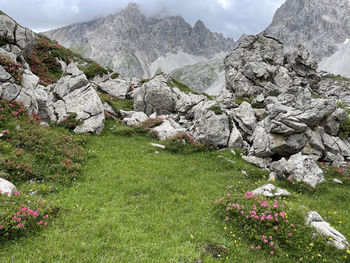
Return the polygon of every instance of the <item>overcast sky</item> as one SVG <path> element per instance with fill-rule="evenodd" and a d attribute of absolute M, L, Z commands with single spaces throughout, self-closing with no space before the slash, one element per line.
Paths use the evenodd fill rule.
<path fill-rule="evenodd" d="M 224 33 L 225 36 L 232 37 L 237 40 L 243 33 L 250 34 L 255 34 L 260 32 L 268 26 L 272 19 L 273 15 L 276 10 L 285 0 L 132 0 L 140 5 L 142 10 L 148 14 L 161 12 L 170 15 L 181 15 L 192 25 L 200 18 L 212 31 Z M 41 31 L 60 27 L 74 23 L 87 21 L 116 12 L 128 4 L 131 0 L 0 0 L 0 9 L 16 20 L 22 25 L 37 31 Z"/>

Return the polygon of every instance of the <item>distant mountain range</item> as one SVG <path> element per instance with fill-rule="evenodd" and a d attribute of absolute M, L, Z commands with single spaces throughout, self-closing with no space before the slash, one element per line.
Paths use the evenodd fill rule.
<path fill-rule="evenodd" d="M 213 58 L 222 57 L 233 49 L 236 43 L 232 38 L 226 38 L 221 34 L 211 32 L 199 19 L 192 28 L 182 17 L 178 16 L 157 18 L 144 15 L 136 4 L 132 3 L 116 14 L 89 22 L 76 24 L 43 33 L 63 46 L 68 47 L 86 57 L 92 58 L 104 66 L 109 67 L 126 77 L 149 78 L 160 72 L 169 73 L 174 70 L 185 66 L 207 61 Z"/>
<path fill-rule="evenodd" d="M 272 22 L 266 30 L 267 33 L 281 40 L 287 47 L 291 47 L 301 43 L 320 61 L 320 69 L 336 74 L 339 74 L 350 77 L 350 1 L 348 0 L 287 0 L 276 12 Z"/>

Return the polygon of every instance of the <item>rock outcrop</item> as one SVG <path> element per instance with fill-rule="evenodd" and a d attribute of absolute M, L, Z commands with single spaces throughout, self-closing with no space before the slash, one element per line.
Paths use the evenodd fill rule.
<path fill-rule="evenodd" d="M 61 122 L 71 114 L 76 114 L 76 119 L 82 121 L 83 124 L 77 127 L 74 131 L 79 133 L 92 132 L 100 132 L 103 130 L 105 117 L 102 103 L 97 93 L 88 80 L 83 72 L 78 69 L 76 64 L 72 61 L 68 66 L 62 67 L 63 75 L 56 83 L 46 87 L 39 83 L 39 77 L 33 74 L 25 60 L 25 54 L 29 52 L 34 47 L 36 35 L 30 30 L 22 27 L 9 17 L 5 15 L 0 15 L 0 23 L 1 27 L 0 34 L 0 38 L 4 43 L 0 48 L 0 54 L 14 61 L 20 61 L 19 66 L 24 69 L 20 82 L 15 80 L 0 64 L 0 97 L 9 101 L 16 100 L 23 103 L 30 113 L 38 113 L 46 122 L 56 121 Z"/>
<path fill-rule="evenodd" d="M 350 2 L 347 0 L 287 0 L 276 12 L 272 22 L 266 30 L 267 33 L 279 39 L 284 43 L 286 47 L 291 48 L 299 44 L 303 44 L 313 55 L 317 60 L 321 61 L 320 68 L 331 73 L 344 75 L 350 77 L 349 69 L 350 53 L 350 47 L 349 43 L 350 35 L 350 12 L 349 14 Z"/>

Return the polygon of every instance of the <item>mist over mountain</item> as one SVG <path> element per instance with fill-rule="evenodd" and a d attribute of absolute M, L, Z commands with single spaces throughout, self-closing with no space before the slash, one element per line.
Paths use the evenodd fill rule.
<path fill-rule="evenodd" d="M 91 58 L 105 66 L 109 67 L 127 77 L 147 78 L 159 72 L 170 72 L 174 69 L 208 60 L 232 51 L 236 42 L 230 38 L 226 38 L 220 33 L 213 33 L 206 27 L 202 21 L 198 20 L 193 27 L 180 16 L 166 17 L 149 17 L 142 13 L 137 4 L 132 3 L 116 14 L 92 21 L 69 26 L 46 32 L 47 36 L 61 44 L 72 49 L 85 57 Z"/>

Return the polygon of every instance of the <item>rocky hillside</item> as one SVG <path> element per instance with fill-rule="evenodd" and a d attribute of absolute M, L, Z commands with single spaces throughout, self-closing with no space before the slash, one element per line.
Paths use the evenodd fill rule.
<path fill-rule="evenodd" d="M 350 2 L 347 0 L 287 0 L 276 12 L 272 22 L 266 30 L 267 33 L 279 39 L 288 47 L 292 47 L 298 44 L 303 44 L 320 62 L 323 58 L 327 61 L 321 63 L 321 69 L 328 70 L 336 74 L 344 74 L 350 76 L 349 69 L 349 64 L 350 60 L 344 58 L 338 63 L 341 56 L 350 52 L 347 43 L 350 38 Z"/>
<path fill-rule="evenodd" d="M 44 33 L 50 38 L 57 41 L 64 46 L 76 51 L 86 57 L 92 58 L 101 64 L 121 73 L 122 76 L 143 78 L 151 77 L 160 72 L 169 72 L 176 68 L 197 63 L 212 58 L 217 54 L 230 52 L 233 48 L 235 44 L 234 40 L 224 38 L 222 34 L 213 33 L 204 25 L 202 21 L 197 21 L 193 28 L 181 17 L 168 17 L 162 18 L 148 17 L 141 13 L 139 7 L 135 4 L 129 4 L 126 8 L 113 15 L 86 23 L 77 24 L 54 30 Z"/>

